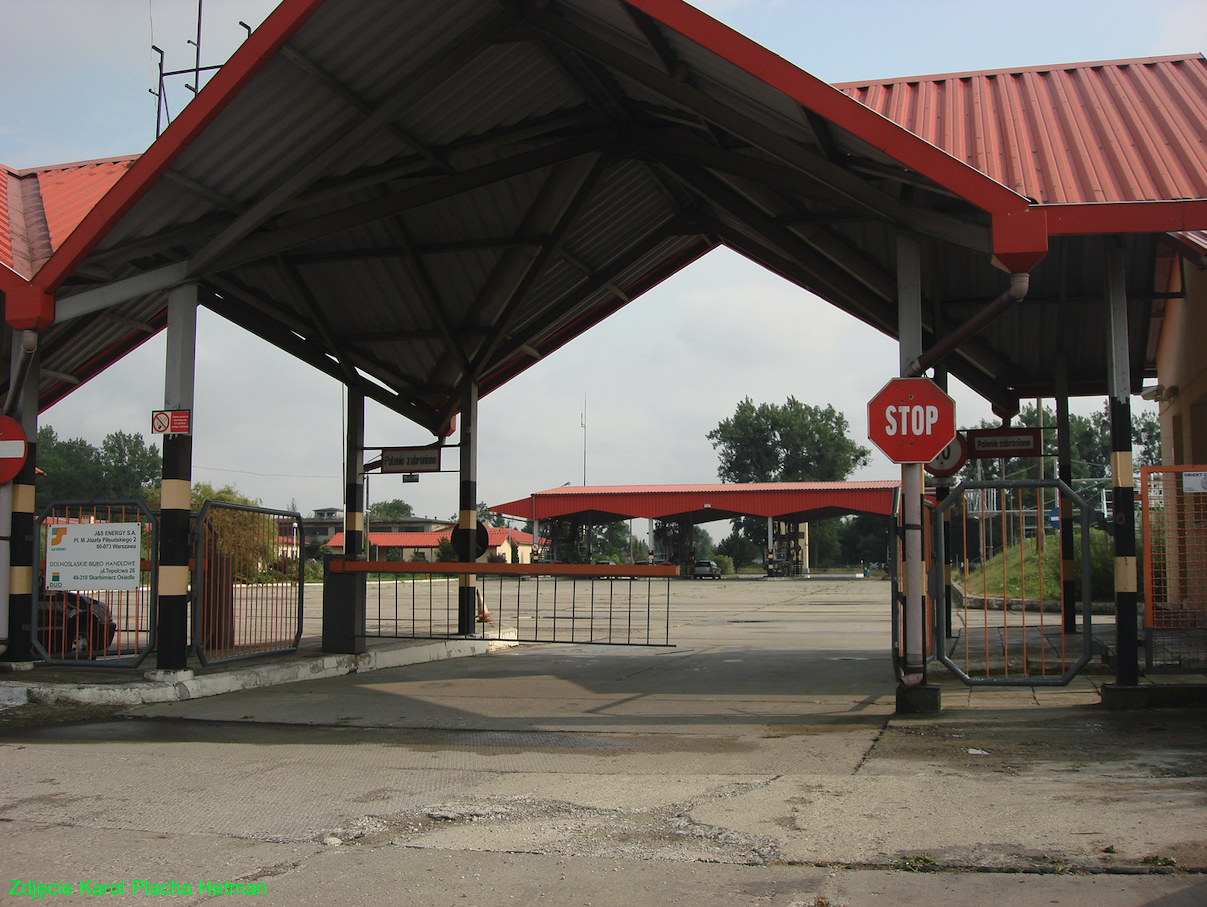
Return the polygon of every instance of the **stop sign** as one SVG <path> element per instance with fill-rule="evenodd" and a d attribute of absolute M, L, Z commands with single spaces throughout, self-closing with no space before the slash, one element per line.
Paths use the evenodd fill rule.
<path fill-rule="evenodd" d="M 868 438 L 895 463 L 927 463 L 934 459 L 953 439 L 956 433 L 955 402 L 929 378 L 897 378 L 890 381 L 868 403 Z"/>

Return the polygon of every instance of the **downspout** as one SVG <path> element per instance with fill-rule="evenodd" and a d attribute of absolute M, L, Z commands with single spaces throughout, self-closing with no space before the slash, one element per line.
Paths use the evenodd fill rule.
<path fill-rule="evenodd" d="M 20 353 L 15 369 L 14 375 L 3 409 L 3 415 L 13 417 L 19 408 L 25 385 L 34 356 L 38 349 L 39 334 L 35 330 L 24 330 L 22 334 Z"/>
<path fill-rule="evenodd" d="M 970 338 L 1008 309 L 1024 299 L 1029 289 L 1029 272 L 1013 272 L 1010 287 L 983 309 L 950 333 L 944 336 L 935 344 L 910 363 L 902 373 L 902 377 L 917 377 L 950 354 L 961 344 Z"/>

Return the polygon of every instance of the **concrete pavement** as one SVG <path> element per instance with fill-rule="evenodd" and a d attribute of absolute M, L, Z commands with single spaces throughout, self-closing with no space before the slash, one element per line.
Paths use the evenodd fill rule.
<path fill-rule="evenodd" d="M 858 582 L 678 584 L 673 649 L 572 646 L 531 647 L 134 707 L 100 721 L 39 726 L 10 723 L 0 742 L 5 787 L 0 812 L 6 830 L 0 852 L 11 879 L 190 880 L 191 893 L 169 896 L 180 905 L 216 899 L 197 879 L 265 886 L 258 903 L 586 904 L 833 905 L 1000 902 L 1185 907 L 1207 903 L 1207 735 L 1201 710 L 1105 712 L 1093 676 L 1062 689 L 969 690 L 943 678 L 944 714 L 926 719 L 896 719 L 883 588 Z M 126 892 L 123 904 L 165 900 Z"/>

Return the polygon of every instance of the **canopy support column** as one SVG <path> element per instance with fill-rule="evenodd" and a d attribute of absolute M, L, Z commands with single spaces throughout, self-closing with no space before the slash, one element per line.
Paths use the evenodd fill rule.
<path fill-rule="evenodd" d="M 366 599 L 367 573 L 332 573 L 328 572 L 324 579 L 322 618 L 322 649 L 326 652 L 342 654 L 363 654 L 366 649 Z M 347 390 L 347 422 L 345 469 L 344 561 L 361 560 L 364 540 L 364 394 L 349 386 Z"/>
<path fill-rule="evenodd" d="M 36 349 L 22 365 L 22 334 L 13 332 L 10 382 L 16 387 L 19 368 L 28 368 L 19 398 L 10 402 L 15 407 L 12 414 L 21 424 L 28 441 L 27 457 L 18 475 L 0 490 L 0 526 L 9 526 L 9 541 L 0 542 L 8 551 L 6 584 L 2 591 L 7 603 L 7 645 L 3 655 L 4 661 L 27 661 L 32 659 L 31 637 L 35 591 L 33 587 L 33 567 L 36 554 L 33 529 L 35 517 L 35 484 L 37 453 L 38 407 L 38 389 L 40 369 L 40 354 Z"/>
<path fill-rule="evenodd" d="M 462 403 L 460 441 L 459 532 L 458 559 L 463 562 L 476 562 L 477 520 L 477 444 L 478 386 L 476 382 L 468 381 Z M 475 574 L 465 574 L 459 578 L 458 611 L 458 635 L 470 636 L 475 633 L 478 610 L 477 599 L 478 593 Z"/>
<path fill-rule="evenodd" d="M 191 510 L 192 413 L 194 400 L 198 287 L 197 283 L 184 283 L 169 290 L 164 409 L 170 411 L 186 410 L 190 412 L 190 433 L 165 434 L 163 440 L 160 509 L 158 603 L 156 666 L 158 671 L 177 672 L 187 670 L 188 645 L 189 559 L 190 552 L 189 537 Z"/>
<path fill-rule="evenodd" d="M 1138 686 L 1139 673 L 1137 569 L 1134 502 L 1133 453 L 1130 400 L 1131 389 L 1125 265 L 1122 245 L 1118 238 L 1108 237 L 1106 241 L 1106 297 L 1110 327 L 1109 405 L 1111 442 L 1112 500 L 1115 564 L 1116 646 L 1116 686 Z"/>
<path fill-rule="evenodd" d="M 940 709 L 939 687 L 926 684 L 924 555 L 923 546 L 923 464 L 902 464 L 902 497 L 904 540 L 904 648 L 896 700 L 896 710 L 900 713 L 936 712 Z M 900 374 L 907 377 L 923 351 L 922 338 L 921 240 L 917 236 L 899 233 L 896 238 L 897 268 L 899 361 Z"/>

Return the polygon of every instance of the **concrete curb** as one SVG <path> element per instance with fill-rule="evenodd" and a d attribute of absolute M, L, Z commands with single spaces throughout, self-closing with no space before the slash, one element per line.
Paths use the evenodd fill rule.
<path fill-rule="evenodd" d="M 0 681 L 0 705 L 11 706 L 29 703 L 75 703 L 128 706 L 195 699 L 241 690 L 312 680 L 455 658 L 475 656 L 517 645 L 506 640 L 490 639 L 450 639 L 390 648 L 377 648 L 359 655 L 325 655 L 301 658 L 293 662 L 252 665 L 196 676 L 190 671 L 168 673 L 161 679 L 154 679 L 155 671 L 148 671 L 140 679 L 114 683 L 56 683 L 35 681 Z"/>

